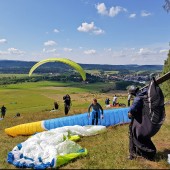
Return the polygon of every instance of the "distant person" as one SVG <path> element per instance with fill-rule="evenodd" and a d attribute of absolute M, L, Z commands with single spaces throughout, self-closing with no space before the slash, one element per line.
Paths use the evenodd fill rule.
<path fill-rule="evenodd" d="M 1 118 L 4 118 L 6 113 L 6 109 L 7 110 L 5 106 L 3 105 L 1 108 Z"/>
<path fill-rule="evenodd" d="M 67 94 L 63 97 L 64 103 L 64 109 L 65 115 L 67 115 L 70 109 L 71 103 L 71 97 Z"/>
<path fill-rule="evenodd" d="M 131 97 L 132 97 L 130 93 L 128 93 L 128 107 L 130 107 L 130 103 Z"/>
<path fill-rule="evenodd" d="M 98 125 L 98 118 L 99 120 L 101 116 L 102 120 L 104 118 L 103 115 L 103 109 L 99 103 L 98 104 L 97 99 L 94 98 L 91 105 L 89 106 L 88 111 L 88 115 L 90 119 L 90 110 L 92 106 L 92 114 L 91 112 L 92 116 L 92 124 L 93 126 L 95 122 L 95 125 Z"/>
<path fill-rule="evenodd" d="M 117 98 L 116 94 L 113 98 L 113 105 L 114 107 L 117 103 Z"/>
<path fill-rule="evenodd" d="M 20 113 L 17 113 L 14 117 L 14 118 L 19 117 L 20 117 Z"/>
<path fill-rule="evenodd" d="M 59 106 L 57 102 L 54 102 L 54 109 L 57 110 L 58 110 Z"/>
<path fill-rule="evenodd" d="M 105 103 L 107 105 L 111 104 L 110 103 L 110 99 L 108 98 L 106 98 Z"/>

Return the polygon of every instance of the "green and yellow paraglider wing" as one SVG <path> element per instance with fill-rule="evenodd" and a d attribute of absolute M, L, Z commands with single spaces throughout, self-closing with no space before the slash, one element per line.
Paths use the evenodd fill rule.
<path fill-rule="evenodd" d="M 82 77 L 82 78 L 85 82 L 86 78 L 86 74 L 82 67 L 78 64 L 71 60 L 64 58 L 49 58 L 51 59 L 46 59 L 41 61 L 37 63 L 31 68 L 29 72 L 29 76 L 31 76 L 35 69 L 39 67 L 40 65 L 50 62 L 61 62 L 71 66 L 72 67 L 79 72 Z"/>

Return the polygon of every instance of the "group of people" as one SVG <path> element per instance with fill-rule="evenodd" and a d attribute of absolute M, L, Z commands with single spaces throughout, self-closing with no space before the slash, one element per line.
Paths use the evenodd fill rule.
<path fill-rule="evenodd" d="M 155 135 L 159 130 L 162 124 L 165 117 L 164 103 L 164 99 L 163 94 L 159 87 L 159 85 L 158 87 L 154 81 L 149 87 L 150 88 L 146 88 L 142 91 L 138 90 L 140 89 L 132 85 L 129 89 L 128 98 L 128 105 L 129 109 L 128 116 L 130 120 L 131 118 L 131 122 L 129 126 L 129 152 L 130 154 L 128 158 L 132 160 L 138 156 L 140 156 L 144 157 L 148 159 L 153 159 L 156 153 L 156 148 L 151 140 L 151 137 Z M 103 119 L 104 115 L 102 106 L 98 102 L 96 98 L 94 98 L 88 108 L 88 117 L 92 119 L 91 125 L 98 125 L 98 123 L 99 119 Z M 63 98 L 64 102 L 64 112 L 67 116 L 71 106 L 71 99 L 70 95 L 66 94 Z M 2 120 L 5 116 L 7 108 L 3 105 L 1 108 L 1 118 Z M 114 95 L 113 100 L 113 105 L 117 104 L 117 99 L 118 99 L 116 95 Z M 59 108 L 58 102 L 54 102 L 54 106 L 56 110 L 57 109 Z M 110 100 L 108 97 L 105 102 L 105 104 L 109 105 Z M 130 102 L 133 95 L 134 99 L 132 104 L 130 107 Z M 154 102 L 150 101 L 154 98 Z M 20 116 L 19 112 L 17 116 Z M 152 97 L 155 95 L 157 97 Z M 91 109 L 92 107 L 92 111 L 90 111 Z M 153 105 L 152 107 L 150 106 Z"/>
<path fill-rule="evenodd" d="M 116 94 L 115 96 L 114 94 L 112 104 L 114 106 L 116 106 L 118 102 L 118 98 Z M 129 108 L 131 100 L 132 98 L 132 96 L 129 92 L 128 95 L 128 99 L 127 104 Z M 110 105 L 110 99 L 108 98 L 106 98 L 105 103 L 106 105 Z"/>
<path fill-rule="evenodd" d="M 96 98 L 94 98 L 88 109 L 88 115 L 90 119 L 90 110 L 92 107 L 92 114 L 91 112 L 92 120 L 92 125 L 98 125 L 98 119 L 103 118 L 101 119 L 105 118 L 103 116 L 103 110 L 102 106 L 98 103 Z M 71 98 L 69 94 L 65 94 L 67 95 L 63 96 L 64 104 L 64 111 L 65 115 L 68 115 L 69 109 L 70 111 L 71 103 Z M 59 106 L 57 102 L 54 102 L 54 106 L 56 110 L 60 107 Z"/>
<path fill-rule="evenodd" d="M 151 139 L 160 129 L 162 125 L 165 118 L 164 98 L 163 94 L 161 90 L 157 84 L 154 80 L 150 83 L 149 87 L 142 90 L 139 90 L 139 88 L 135 86 L 130 86 L 128 96 L 128 105 L 130 107 L 128 112 L 128 116 L 131 121 L 130 125 L 129 126 L 129 154 L 130 152 L 128 159 L 132 160 L 133 159 L 139 156 L 143 157 L 152 161 L 156 153 L 156 148 Z M 103 110 L 101 106 L 97 101 L 97 99 L 93 99 L 92 104 L 89 106 L 88 111 L 88 115 L 90 118 L 90 110 L 92 107 L 91 117 L 92 115 L 92 125 L 98 125 L 98 120 L 104 118 Z M 117 100 L 117 96 L 115 95 L 113 99 L 114 104 L 115 104 Z M 134 98 L 133 102 L 131 106 L 130 105 L 130 101 L 133 96 Z M 108 99 L 106 100 L 107 104 L 108 104 L 110 100 Z"/>
<path fill-rule="evenodd" d="M 117 95 L 114 95 L 113 98 L 112 104 L 114 107 L 117 103 L 118 98 Z M 110 99 L 108 98 L 106 98 L 105 103 L 107 105 L 111 104 L 110 103 Z"/>

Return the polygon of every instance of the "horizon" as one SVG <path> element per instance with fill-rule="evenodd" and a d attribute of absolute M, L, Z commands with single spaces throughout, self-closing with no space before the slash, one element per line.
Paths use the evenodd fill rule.
<path fill-rule="evenodd" d="M 86 63 L 77 63 L 80 64 L 84 65 L 82 64 L 86 65 L 84 64 L 91 65 L 124 65 L 122 66 L 127 65 L 131 65 L 134 66 L 132 65 L 136 66 L 134 65 L 139 66 L 145 66 L 143 65 L 150 66 L 148 65 L 157 66 L 163 66 L 163 64 L 142 64 L 144 65 L 136 64 L 100 64 Z M 0 62 L 3 61 L 8 61 L 21 62 L 40 62 L 38 61 L 30 61 L 16 60 L 15 60 L 1 59 L 0 58 Z M 61 63 L 59 62 L 49 62 L 52 63 Z"/>
<path fill-rule="evenodd" d="M 153 0 L 134 1 L 128 0 L 116 0 L 112 1 L 108 0 L 81 0 L 77 1 L 73 0 L 53 0 L 49 1 L 33 0 L 26 1 L 16 0 L 1 0 L 0 5 L 0 12 L 1 10 L 0 21 L 1 25 L 0 30 L 0 60 L 39 61 L 44 59 L 57 57 L 62 58 L 67 58 L 76 62 L 84 64 L 121 65 L 137 64 L 138 65 L 163 65 L 164 61 L 167 57 L 170 48 L 169 37 L 170 24 L 168 24 L 169 16 L 170 16 L 163 8 L 164 0 L 157 1 Z"/>

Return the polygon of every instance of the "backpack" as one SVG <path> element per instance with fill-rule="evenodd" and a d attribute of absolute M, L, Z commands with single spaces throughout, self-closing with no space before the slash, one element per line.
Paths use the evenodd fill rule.
<path fill-rule="evenodd" d="M 144 107 L 144 113 L 146 113 L 149 117 L 149 118 L 153 124 L 162 124 L 165 116 L 164 98 L 164 96 L 161 89 L 156 82 L 155 78 L 153 77 L 149 85 L 148 89 L 148 93 L 146 99 L 145 97 L 143 101 Z"/>

